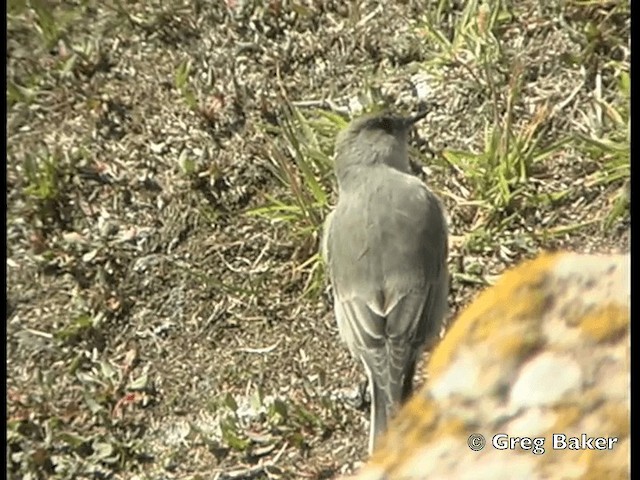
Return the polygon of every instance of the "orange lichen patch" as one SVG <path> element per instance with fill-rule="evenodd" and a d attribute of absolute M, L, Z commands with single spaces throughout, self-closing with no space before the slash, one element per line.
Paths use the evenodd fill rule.
<path fill-rule="evenodd" d="M 629 479 L 628 450 L 628 444 L 625 443 L 620 445 L 615 445 L 613 451 L 609 450 L 585 450 L 580 453 L 579 462 L 583 463 L 587 465 L 586 474 L 581 477 L 581 480 L 622 479 Z"/>
<path fill-rule="evenodd" d="M 402 414 L 387 433 L 371 458 L 371 465 L 388 472 L 392 471 L 414 454 L 418 448 L 428 445 L 430 441 L 447 437 L 466 436 L 469 429 L 462 420 L 455 418 L 439 421 L 435 411 L 431 404 L 418 396 L 403 408 Z"/>
<path fill-rule="evenodd" d="M 585 387 L 582 391 L 570 396 L 565 400 L 581 405 L 583 409 L 583 413 L 594 411 L 596 407 L 606 400 L 607 392 L 603 392 L 600 388 L 598 384 L 593 384 Z"/>
<path fill-rule="evenodd" d="M 630 313 L 629 308 L 616 304 L 608 304 L 589 313 L 581 318 L 580 327 L 585 334 L 598 343 L 612 341 L 618 339 L 628 331 L 630 320 Z"/>
<path fill-rule="evenodd" d="M 443 438 L 447 436 L 468 436 L 469 428 L 462 420 L 456 418 L 452 418 L 442 422 L 438 426 L 431 435 L 435 439 L 439 438 Z"/>
<path fill-rule="evenodd" d="M 625 438 L 629 436 L 630 424 L 630 413 L 627 405 L 625 405 L 621 402 L 615 404 L 610 403 L 604 404 L 593 415 L 598 417 L 603 429 L 607 429 L 601 433 L 611 437 Z"/>
<path fill-rule="evenodd" d="M 596 466 L 591 468 L 586 474 L 581 477 L 581 480 L 600 480 L 604 479 L 611 480 L 628 480 L 630 477 L 629 469 L 625 466 L 610 466 L 604 467 Z"/>
<path fill-rule="evenodd" d="M 413 448 L 426 442 L 426 433 L 433 429 L 438 419 L 437 413 L 432 403 L 421 394 L 417 394 L 405 405 L 373 454 L 371 462 L 388 469 L 401 462 L 406 456 L 410 454 Z"/>
<path fill-rule="evenodd" d="M 577 424 L 583 416 L 583 412 L 578 406 L 572 405 L 568 405 L 557 408 L 554 410 L 557 415 L 557 419 L 552 429 L 549 431 L 547 436 L 549 437 L 556 432 L 564 432 L 569 430 Z"/>
<path fill-rule="evenodd" d="M 536 329 L 535 331 L 527 331 L 523 332 L 518 335 L 503 335 L 497 347 L 496 351 L 498 358 L 513 358 L 517 357 L 523 359 L 527 357 L 533 352 L 540 348 L 544 343 L 544 339 L 542 338 L 540 329 Z"/>
<path fill-rule="evenodd" d="M 438 417 L 435 409 L 432 403 L 425 398 L 420 393 L 414 397 L 403 407 L 401 416 L 399 415 L 392 431 L 398 434 L 397 440 L 402 439 L 405 435 L 405 431 L 412 430 L 416 430 L 423 431 L 428 429 L 437 422 Z"/>
<path fill-rule="evenodd" d="M 527 318 L 533 320 L 538 318 L 545 306 L 547 297 L 544 286 L 545 280 L 559 254 L 544 254 L 534 260 L 529 261 L 505 273 L 495 286 L 485 291 L 466 309 L 452 326 L 432 355 L 427 367 L 430 376 L 435 377 L 441 374 L 450 364 L 455 351 L 471 337 L 473 343 L 491 338 L 502 329 L 505 322 Z"/>
<path fill-rule="evenodd" d="M 475 310 L 475 304 L 472 305 L 471 313 L 477 312 L 476 318 L 468 333 L 472 345 L 493 339 L 503 331 L 505 322 L 512 322 L 525 321 L 524 325 L 531 327 L 535 325 L 534 319 L 539 318 L 546 303 L 546 293 L 544 289 L 544 279 L 539 284 L 527 282 L 516 286 L 510 285 L 509 299 L 505 298 L 500 298 L 494 299 L 495 303 L 483 311 Z M 500 294 L 503 288 L 499 288 L 494 294 Z M 480 304 L 479 310 L 485 305 Z"/>

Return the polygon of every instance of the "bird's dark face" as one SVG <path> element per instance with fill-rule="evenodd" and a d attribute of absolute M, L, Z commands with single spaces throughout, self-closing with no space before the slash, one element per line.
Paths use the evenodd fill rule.
<path fill-rule="evenodd" d="M 355 166 L 362 166 L 378 164 L 385 164 L 404 172 L 410 172 L 408 156 L 408 134 L 413 124 L 426 115 L 426 113 L 417 115 L 413 117 L 402 117 L 386 112 L 382 112 L 363 116 L 352 121 L 346 129 L 339 135 L 336 145 L 336 169 L 339 176 L 341 170 Z"/>
<path fill-rule="evenodd" d="M 426 116 L 426 111 L 410 117 L 406 117 L 398 116 L 388 112 L 381 112 L 374 114 L 366 115 L 355 120 L 349 126 L 353 133 L 362 132 L 383 132 L 389 135 L 397 136 L 406 135 L 414 124 Z"/>
<path fill-rule="evenodd" d="M 406 136 L 408 129 L 404 118 L 385 113 L 361 117 L 353 122 L 350 128 L 354 134 L 364 133 L 374 135 L 377 133 L 383 135 L 389 135 L 393 137 L 401 137 Z"/>

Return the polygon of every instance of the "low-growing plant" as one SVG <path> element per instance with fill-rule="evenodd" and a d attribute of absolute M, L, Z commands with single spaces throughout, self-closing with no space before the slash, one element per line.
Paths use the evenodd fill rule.
<path fill-rule="evenodd" d="M 279 128 L 265 127 L 265 131 L 269 137 L 268 144 L 263 155 L 268 161 L 267 165 L 271 173 L 285 189 L 285 194 L 281 199 L 265 193 L 265 205 L 247 211 L 249 215 L 260 216 L 276 223 L 285 223 L 294 237 L 307 246 L 306 259 L 297 268 L 306 272 L 307 278 L 304 293 L 317 293 L 322 289 L 323 271 L 317 246 L 323 222 L 329 210 L 329 200 L 333 175 L 332 168 L 333 144 L 338 131 L 348 123 L 341 115 L 322 110 L 313 110 L 307 115 L 289 103 L 283 108 Z"/>

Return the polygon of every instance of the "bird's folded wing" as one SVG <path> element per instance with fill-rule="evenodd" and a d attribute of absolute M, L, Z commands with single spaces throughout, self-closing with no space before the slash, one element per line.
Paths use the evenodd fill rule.
<path fill-rule="evenodd" d="M 427 334 L 435 330 L 428 322 L 435 322 L 438 333 L 442 319 L 441 316 L 429 318 L 427 312 L 432 310 L 432 305 L 435 300 L 434 295 L 437 289 L 431 285 L 421 292 L 412 292 L 401 297 L 386 317 L 377 314 L 371 306 L 358 297 L 344 299 L 338 294 L 335 299 L 335 310 L 340 334 L 349 347 L 353 355 L 362 360 L 367 366 L 373 378 L 385 391 L 390 401 L 394 402 L 399 401 L 404 374 L 420 352 Z"/>

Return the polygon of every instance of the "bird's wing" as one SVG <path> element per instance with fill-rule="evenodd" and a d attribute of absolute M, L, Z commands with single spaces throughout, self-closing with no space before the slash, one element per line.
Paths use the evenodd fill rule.
<path fill-rule="evenodd" d="M 344 299 L 339 293 L 335 297 L 335 313 L 341 336 L 355 356 L 361 359 L 368 367 L 374 380 L 383 388 L 389 401 L 393 403 L 398 402 L 402 396 L 402 387 L 405 374 L 421 353 L 425 341 L 436 338 L 439 334 L 446 307 L 446 288 L 443 284 L 436 283 L 428 285 L 420 291 L 412 292 L 402 297 L 385 316 L 378 315 L 373 308 L 362 299 L 357 297 Z"/>
<path fill-rule="evenodd" d="M 388 421 L 394 404 L 394 398 L 391 392 L 393 386 L 389 385 L 387 372 L 390 362 L 386 351 L 385 318 L 378 315 L 359 297 L 342 298 L 338 295 L 334 297 L 334 308 L 339 329 L 342 338 L 348 346 L 354 356 L 360 359 L 364 365 L 368 378 L 371 391 L 371 416 L 369 442 L 369 452 L 374 449 L 375 443 L 380 434 L 386 430 Z"/>
<path fill-rule="evenodd" d="M 423 316 L 422 312 L 430 302 L 431 295 L 408 295 L 398 302 L 386 318 L 376 314 L 372 308 L 359 298 L 342 299 L 334 296 L 336 317 L 341 335 L 354 355 L 362 361 L 367 372 L 372 395 L 370 435 L 370 450 L 373 449 L 377 437 L 386 430 L 388 420 L 393 414 L 395 408 L 400 404 L 404 397 L 405 376 L 413 373 L 413 365 L 422 345 L 414 342 L 410 331 L 389 335 L 387 331 L 390 319 Z"/>

